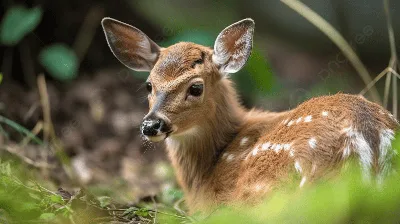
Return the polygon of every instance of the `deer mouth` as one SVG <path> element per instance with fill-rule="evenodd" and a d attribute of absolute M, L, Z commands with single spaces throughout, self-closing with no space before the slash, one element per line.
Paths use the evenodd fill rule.
<path fill-rule="evenodd" d="M 157 133 L 157 135 L 150 136 L 146 135 L 143 135 L 146 139 L 147 140 L 151 142 L 159 142 L 164 140 L 169 137 L 169 135 L 174 131 L 169 131 L 167 132 L 161 132 Z"/>

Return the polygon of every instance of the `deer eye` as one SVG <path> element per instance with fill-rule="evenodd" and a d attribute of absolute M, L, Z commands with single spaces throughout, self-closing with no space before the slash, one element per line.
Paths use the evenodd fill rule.
<path fill-rule="evenodd" d="M 150 82 L 146 82 L 146 85 L 145 83 L 147 91 L 150 93 L 152 92 L 152 84 Z"/>
<path fill-rule="evenodd" d="M 196 97 L 201 96 L 201 95 L 203 92 L 203 84 L 194 84 L 191 86 L 190 87 L 188 91 L 189 94 Z"/>

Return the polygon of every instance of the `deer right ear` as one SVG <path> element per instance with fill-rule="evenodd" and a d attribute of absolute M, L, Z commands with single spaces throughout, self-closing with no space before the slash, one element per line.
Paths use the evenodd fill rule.
<path fill-rule="evenodd" d="M 141 31 L 134 27 L 114 19 L 110 18 L 104 18 L 101 23 L 104 30 L 107 41 L 110 48 L 113 53 L 117 59 L 127 67 L 137 71 L 149 71 L 152 69 L 158 58 L 160 50 L 160 47 L 155 43 Z"/>
<path fill-rule="evenodd" d="M 214 50 L 212 58 L 214 63 L 217 65 L 221 73 L 234 73 L 240 70 L 244 66 L 248 59 L 251 53 L 253 41 L 253 36 L 255 24 L 253 20 L 248 18 L 237 22 L 229 26 L 222 31 L 218 36 L 215 42 L 214 46 Z"/>

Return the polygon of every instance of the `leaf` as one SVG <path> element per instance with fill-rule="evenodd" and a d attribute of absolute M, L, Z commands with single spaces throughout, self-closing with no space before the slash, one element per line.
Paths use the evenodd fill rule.
<path fill-rule="evenodd" d="M 55 218 L 57 216 L 53 213 L 42 213 L 39 218 L 39 219 L 44 220 L 51 220 Z"/>
<path fill-rule="evenodd" d="M 132 219 L 135 215 L 135 212 L 139 209 L 135 207 L 130 207 L 124 211 L 122 215 L 124 217 L 128 219 Z"/>
<path fill-rule="evenodd" d="M 137 215 L 143 217 L 145 217 L 149 215 L 149 213 L 148 209 L 144 208 L 140 208 L 139 210 L 133 212 Z"/>
<path fill-rule="evenodd" d="M 64 202 L 61 196 L 57 195 L 51 195 L 50 197 L 50 201 L 54 203 L 63 204 L 64 204 Z"/>
<path fill-rule="evenodd" d="M 63 44 L 55 44 L 45 48 L 45 49 L 40 52 L 39 57 L 39 61 L 54 78 L 61 81 L 66 81 L 74 79 L 77 75 L 78 67 L 78 60 L 76 55 L 74 51 L 67 46 Z"/>
<path fill-rule="evenodd" d="M 43 198 L 40 197 L 40 195 L 33 193 L 29 193 L 29 195 L 30 197 L 39 201 Z"/>
<path fill-rule="evenodd" d="M 100 203 L 100 206 L 103 208 L 108 207 L 106 206 L 110 205 L 111 201 L 111 198 L 107 196 L 101 196 L 97 198 Z"/>
<path fill-rule="evenodd" d="M 3 74 L 1 72 L 0 74 L 0 85 L 2 82 L 3 78 Z"/>
<path fill-rule="evenodd" d="M 26 8 L 23 6 L 14 6 L 7 11 L 3 18 L 2 22 L 0 26 L 0 39 L 1 43 L 7 45 L 11 46 L 16 44 L 27 34 L 35 29 L 40 22 L 42 17 L 43 12 L 41 8 L 37 7 L 30 9 Z"/>

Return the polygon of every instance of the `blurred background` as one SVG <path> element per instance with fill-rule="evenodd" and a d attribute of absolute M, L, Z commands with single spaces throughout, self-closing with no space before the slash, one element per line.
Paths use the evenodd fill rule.
<path fill-rule="evenodd" d="M 161 194 L 164 200 L 176 200 L 182 194 L 177 187 L 162 145 L 145 143 L 140 137 L 139 124 L 147 111 L 146 92 L 142 85 L 148 74 L 130 71 L 119 63 L 108 48 L 100 23 L 102 17 L 111 17 L 130 24 L 140 29 L 161 46 L 165 47 L 180 41 L 190 41 L 212 47 L 215 39 L 221 30 L 233 23 L 247 17 L 254 18 L 256 25 L 253 53 L 246 67 L 240 72 L 231 76 L 235 82 L 245 107 L 255 107 L 277 111 L 291 109 L 310 97 L 340 92 L 359 93 L 365 86 L 359 75 L 336 45 L 315 26 L 280 1 L 238 1 L 209 0 L 205 1 L 163 0 L 121 0 L 117 1 L 81 0 L 1 0 L 0 53 L 0 116 L 0 136 L 1 156 L 11 155 L 31 162 L 30 166 L 40 171 L 40 175 L 54 186 L 71 189 L 77 186 L 85 187 L 98 194 L 111 196 L 116 200 L 126 203 L 134 203 L 150 195 Z M 302 2 L 320 15 L 341 33 L 366 66 L 373 78 L 389 65 L 390 51 L 387 23 L 382 0 L 331 0 L 323 1 L 303 0 Z M 400 1 L 391 1 L 390 6 L 395 39 L 400 41 Z M 35 145 L 32 135 L 27 139 L 22 127 L 45 141 Z M 379 94 L 383 97 L 385 81 L 381 80 L 376 86 Z"/>

